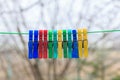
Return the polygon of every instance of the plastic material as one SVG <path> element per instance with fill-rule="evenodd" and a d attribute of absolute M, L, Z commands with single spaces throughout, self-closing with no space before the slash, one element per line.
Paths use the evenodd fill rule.
<path fill-rule="evenodd" d="M 72 31 L 70 30 L 68 30 L 68 57 L 71 58 L 72 58 Z"/>
<path fill-rule="evenodd" d="M 68 53 L 67 48 L 67 35 L 66 30 L 63 30 L 63 48 L 64 58 L 67 58 L 68 56 L 67 51 Z"/>
<path fill-rule="evenodd" d="M 58 58 L 62 58 L 63 57 L 62 46 L 62 30 L 58 30 Z"/>
<path fill-rule="evenodd" d="M 77 34 L 76 30 L 72 30 L 73 36 L 73 47 L 72 54 L 72 58 L 79 58 L 78 51 L 78 45 L 77 38 Z"/>
<path fill-rule="evenodd" d="M 43 56 L 43 30 L 39 30 L 39 51 L 38 49 L 39 53 L 39 58 L 42 58 Z"/>
<path fill-rule="evenodd" d="M 54 30 L 53 37 L 54 43 L 53 41 L 53 45 L 54 51 L 53 49 L 54 53 L 54 58 L 56 59 L 58 55 L 58 51 L 57 53 L 58 48 L 57 35 L 57 30 Z"/>
<path fill-rule="evenodd" d="M 46 30 L 44 30 L 44 49 L 43 53 L 44 51 L 43 58 L 47 58 L 48 57 L 47 53 L 48 51 L 47 50 L 48 44 L 47 39 L 47 35 L 48 31 Z"/>
<path fill-rule="evenodd" d="M 38 30 L 35 30 L 34 33 L 34 47 L 33 54 L 33 58 L 38 58 Z"/>
<path fill-rule="evenodd" d="M 49 34 L 48 38 L 49 36 L 48 48 L 49 54 L 49 58 L 52 58 L 53 56 L 53 48 L 52 35 L 52 30 L 49 30 Z"/>
<path fill-rule="evenodd" d="M 78 47 L 79 57 L 83 58 L 81 57 L 83 57 L 82 50 L 82 29 L 78 29 Z"/>
<path fill-rule="evenodd" d="M 29 30 L 29 36 L 28 49 L 28 58 L 31 59 L 33 58 L 33 30 Z"/>
<path fill-rule="evenodd" d="M 83 30 L 83 35 L 84 47 L 84 57 L 87 58 L 88 56 L 88 40 L 87 33 L 87 29 L 85 27 Z"/>

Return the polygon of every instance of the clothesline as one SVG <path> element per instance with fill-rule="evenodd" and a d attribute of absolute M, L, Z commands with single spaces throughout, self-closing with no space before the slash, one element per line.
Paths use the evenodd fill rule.
<path fill-rule="evenodd" d="M 95 31 L 88 31 L 88 34 L 101 33 L 116 32 L 120 32 L 120 30 L 97 30 Z M 27 35 L 30 33 L 26 32 L 0 32 L 0 34 L 13 34 L 20 35 L 18 34 Z"/>

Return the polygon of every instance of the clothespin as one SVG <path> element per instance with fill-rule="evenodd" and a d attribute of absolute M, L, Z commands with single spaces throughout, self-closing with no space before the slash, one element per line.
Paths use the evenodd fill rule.
<path fill-rule="evenodd" d="M 72 58 L 72 36 L 71 38 L 72 34 L 72 31 L 70 30 L 68 30 L 68 57 L 71 58 Z"/>
<path fill-rule="evenodd" d="M 84 56 L 82 54 L 82 29 L 78 29 L 78 47 L 79 57 L 80 57 Z"/>
<path fill-rule="evenodd" d="M 48 47 L 47 43 L 48 45 L 47 38 L 47 30 L 44 30 L 44 49 L 43 53 L 44 51 L 43 57 L 46 58 L 47 58 L 48 54 L 47 56 L 47 45 Z"/>
<path fill-rule="evenodd" d="M 53 41 L 54 39 L 53 45 L 54 51 L 53 49 L 54 53 L 54 58 L 57 58 L 57 53 L 58 55 L 57 49 L 58 51 L 57 47 L 58 48 L 57 35 L 57 30 L 54 30 L 53 35 Z"/>
<path fill-rule="evenodd" d="M 66 33 L 67 35 L 66 30 L 63 30 L 63 48 L 64 58 L 67 58 L 68 57 L 67 52 L 67 37 Z"/>
<path fill-rule="evenodd" d="M 77 34 L 76 30 L 72 30 L 73 36 L 73 47 L 72 54 L 72 58 L 79 58 L 78 53 L 78 45 L 77 38 Z"/>
<path fill-rule="evenodd" d="M 62 30 L 58 30 L 58 58 L 62 58 L 63 55 L 62 50 Z"/>
<path fill-rule="evenodd" d="M 49 54 L 49 58 L 52 58 L 53 56 L 53 48 L 52 35 L 52 30 L 49 30 L 49 34 L 48 38 L 49 36 L 48 48 Z"/>
<path fill-rule="evenodd" d="M 38 58 L 38 30 L 34 30 L 34 47 L 33 54 L 33 58 Z"/>
<path fill-rule="evenodd" d="M 43 30 L 39 30 L 39 58 L 42 58 L 43 56 Z"/>
<path fill-rule="evenodd" d="M 33 30 L 29 30 L 29 36 L 28 49 L 28 58 L 31 59 L 33 58 Z"/>
<path fill-rule="evenodd" d="M 85 27 L 83 30 L 83 37 L 84 49 L 84 57 L 87 58 L 88 56 L 88 40 L 87 33 L 87 29 Z"/>

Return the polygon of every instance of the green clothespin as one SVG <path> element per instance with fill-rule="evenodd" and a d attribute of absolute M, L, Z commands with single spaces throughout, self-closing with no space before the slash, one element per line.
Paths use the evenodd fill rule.
<path fill-rule="evenodd" d="M 53 55 L 56 60 L 58 54 L 57 52 L 58 50 L 58 46 L 57 37 L 57 30 L 54 30 L 53 35 L 53 41 L 54 39 L 53 45 L 54 51 L 54 55 Z"/>
<path fill-rule="evenodd" d="M 66 33 L 67 35 L 66 30 L 63 30 L 63 48 L 64 58 L 67 58 L 68 57 L 67 52 L 67 37 Z"/>
<path fill-rule="evenodd" d="M 68 30 L 68 57 L 71 58 L 72 58 L 72 36 L 71 38 L 72 31 L 70 30 Z"/>
<path fill-rule="evenodd" d="M 53 56 L 53 49 L 52 44 L 53 46 L 52 41 L 52 30 L 49 30 L 48 35 L 49 42 L 48 43 L 48 48 L 49 58 L 52 58 Z"/>

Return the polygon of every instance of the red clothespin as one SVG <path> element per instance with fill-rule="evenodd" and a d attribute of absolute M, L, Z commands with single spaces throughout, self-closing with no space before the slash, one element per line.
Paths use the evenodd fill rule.
<path fill-rule="evenodd" d="M 44 30 L 44 46 L 43 44 L 44 48 L 43 58 L 47 58 L 48 55 L 47 54 L 48 51 L 47 50 L 48 44 L 47 39 L 47 35 L 48 31 L 46 30 Z"/>
<path fill-rule="evenodd" d="M 39 58 L 42 58 L 43 56 L 43 30 L 39 30 Z"/>

